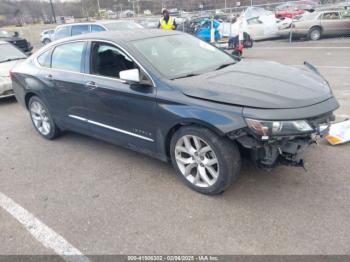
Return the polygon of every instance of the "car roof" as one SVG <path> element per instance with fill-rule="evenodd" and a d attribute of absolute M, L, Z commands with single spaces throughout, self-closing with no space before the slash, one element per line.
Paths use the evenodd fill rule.
<path fill-rule="evenodd" d="M 81 22 L 74 23 L 70 23 L 64 24 L 57 26 L 57 28 L 69 26 L 80 25 L 89 25 L 93 24 L 102 25 L 115 23 L 128 22 L 134 22 L 132 23 L 136 22 L 132 20 L 99 20 L 99 21 Z"/>
<path fill-rule="evenodd" d="M 147 39 L 152 38 L 164 36 L 175 35 L 185 35 L 181 31 L 171 30 L 149 29 L 133 29 L 135 30 L 112 31 L 107 31 L 95 33 L 82 34 L 77 36 L 65 38 L 54 43 L 61 42 L 67 42 L 77 40 L 81 40 L 98 39 L 107 41 L 111 41 L 117 43 L 125 43 L 137 40 Z"/>

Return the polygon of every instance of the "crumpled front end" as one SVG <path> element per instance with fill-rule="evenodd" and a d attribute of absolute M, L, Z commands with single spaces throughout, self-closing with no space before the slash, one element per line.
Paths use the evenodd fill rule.
<path fill-rule="evenodd" d="M 228 136 L 236 141 L 244 148 L 249 149 L 252 159 L 258 167 L 262 168 L 269 169 L 281 164 L 295 166 L 304 166 L 303 156 L 306 149 L 312 144 L 317 143 L 317 139 L 324 136 L 329 132 L 330 122 L 334 120 L 334 115 L 330 113 L 322 116 L 306 120 L 312 129 L 309 131 L 304 133 L 289 135 L 268 135 L 270 136 L 259 135 L 251 130 L 250 128 L 247 128 L 230 133 Z"/>

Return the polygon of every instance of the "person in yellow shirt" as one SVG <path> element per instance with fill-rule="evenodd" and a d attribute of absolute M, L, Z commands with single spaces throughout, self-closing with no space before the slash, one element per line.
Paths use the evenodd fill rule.
<path fill-rule="evenodd" d="M 175 30 L 177 27 L 177 25 L 174 17 L 170 16 L 169 10 L 165 9 L 162 12 L 163 16 L 160 20 L 158 26 L 158 28 L 166 30 Z"/>

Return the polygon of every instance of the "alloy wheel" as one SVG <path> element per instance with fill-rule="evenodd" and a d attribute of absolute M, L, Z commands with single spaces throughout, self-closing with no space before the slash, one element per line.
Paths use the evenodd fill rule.
<path fill-rule="evenodd" d="M 46 110 L 40 102 L 34 101 L 30 106 L 30 114 L 34 124 L 36 128 L 41 134 L 45 136 L 49 134 L 51 130 L 51 125 L 50 120 L 48 114 Z"/>
<path fill-rule="evenodd" d="M 314 40 L 318 40 L 320 37 L 320 31 L 316 29 L 314 30 L 312 30 L 310 36 L 311 39 Z"/>
<path fill-rule="evenodd" d="M 183 176 L 191 183 L 196 186 L 201 187 L 209 187 L 213 185 L 217 180 L 219 176 L 219 163 L 214 151 L 209 144 L 202 139 L 197 136 L 191 135 L 185 135 L 178 140 L 175 147 L 175 156 L 176 162 Z"/>

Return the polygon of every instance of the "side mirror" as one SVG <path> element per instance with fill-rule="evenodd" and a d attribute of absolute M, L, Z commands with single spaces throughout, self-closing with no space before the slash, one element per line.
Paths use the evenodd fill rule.
<path fill-rule="evenodd" d="M 140 73 L 138 69 L 132 69 L 128 70 L 120 71 L 119 76 L 121 80 L 129 81 L 131 82 L 135 82 L 139 83 L 140 81 Z"/>

